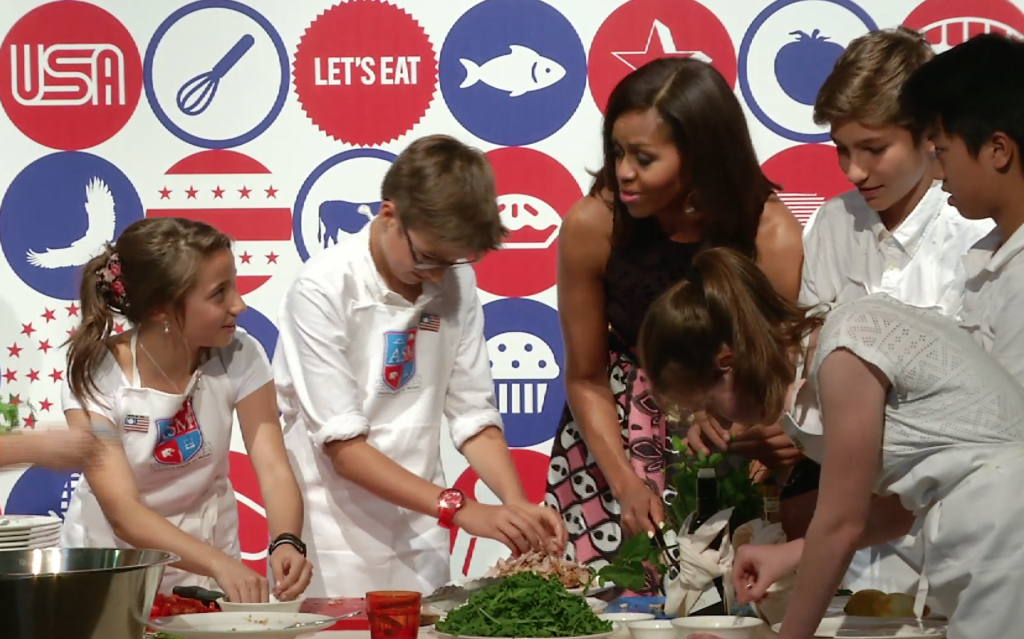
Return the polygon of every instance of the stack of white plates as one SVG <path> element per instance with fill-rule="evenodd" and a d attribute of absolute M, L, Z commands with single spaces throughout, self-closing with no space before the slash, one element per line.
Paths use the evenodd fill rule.
<path fill-rule="evenodd" d="M 0 515 L 0 551 L 38 549 L 59 547 L 62 520 L 58 517 L 54 516 L 20 515 Z"/>

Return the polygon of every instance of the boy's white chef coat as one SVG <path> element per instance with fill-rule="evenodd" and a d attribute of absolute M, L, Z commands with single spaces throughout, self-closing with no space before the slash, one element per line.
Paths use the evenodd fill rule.
<path fill-rule="evenodd" d="M 884 293 L 906 304 L 922 308 L 930 308 L 946 316 L 953 316 L 961 306 L 968 273 L 963 261 L 974 245 L 994 228 L 992 220 L 967 220 L 949 203 L 940 183 L 935 181 L 915 208 L 892 233 L 885 228 L 878 213 L 870 208 L 858 191 L 851 191 L 827 201 L 808 222 L 804 232 L 804 260 L 799 302 L 808 306 L 832 302 L 847 303 L 871 294 Z M 854 590 L 874 588 L 890 592 L 914 592 L 919 580 L 920 547 L 912 547 L 914 537 L 857 551 L 843 583 L 844 587 Z"/>
<path fill-rule="evenodd" d="M 279 320 L 279 340 L 273 363 L 289 456 L 306 500 L 304 534 L 315 575 L 306 595 L 312 597 L 361 596 L 371 590 L 405 589 L 429 592 L 450 580 L 448 531 L 439 526 L 436 519 L 393 505 L 338 475 L 324 451 L 325 444 L 366 435 L 368 443 L 411 472 L 438 485 L 445 485 L 440 456 L 442 416 L 447 416 L 456 449 L 488 426 L 502 426 L 496 404 L 474 272 L 470 266 L 450 267 L 440 283 L 424 282 L 422 295 L 412 304 L 387 287 L 376 269 L 369 251 L 369 226 L 315 256 L 305 264 L 283 300 Z"/>

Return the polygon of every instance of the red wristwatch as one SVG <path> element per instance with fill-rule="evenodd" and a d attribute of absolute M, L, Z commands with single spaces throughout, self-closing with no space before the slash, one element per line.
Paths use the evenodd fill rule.
<path fill-rule="evenodd" d="M 438 504 L 438 521 L 439 525 L 445 528 L 452 528 L 455 515 L 465 504 L 465 495 L 461 490 L 455 489 L 447 489 L 440 494 Z"/>

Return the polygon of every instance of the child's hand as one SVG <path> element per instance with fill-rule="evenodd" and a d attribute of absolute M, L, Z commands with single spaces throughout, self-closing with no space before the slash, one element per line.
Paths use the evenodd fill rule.
<path fill-rule="evenodd" d="M 512 550 L 515 555 L 534 550 L 544 552 L 549 548 L 549 540 L 553 537 L 559 541 L 559 546 L 564 548 L 566 533 L 558 514 L 548 507 L 524 503 L 516 503 L 499 506 L 486 505 L 473 501 L 469 501 L 456 515 L 454 523 L 471 534 L 482 537 L 494 539 L 504 544 Z"/>

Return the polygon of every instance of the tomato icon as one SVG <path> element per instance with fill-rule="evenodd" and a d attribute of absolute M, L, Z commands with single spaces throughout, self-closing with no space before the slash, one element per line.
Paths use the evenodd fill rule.
<path fill-rule="evenodd" d="M 774 60 L 775 73 L 781 88 L 790 98 L 802 104 L 813 105 L 820 88 L 833 68 L 836 61 L 845 50 L 843 46 L 831 41 L 828 36 L 821 35 L 819 29 L 814 29 L 810 35 L 802 31 L 794 31 L 789 34 L 797 39 L 780 48 Z"/>

